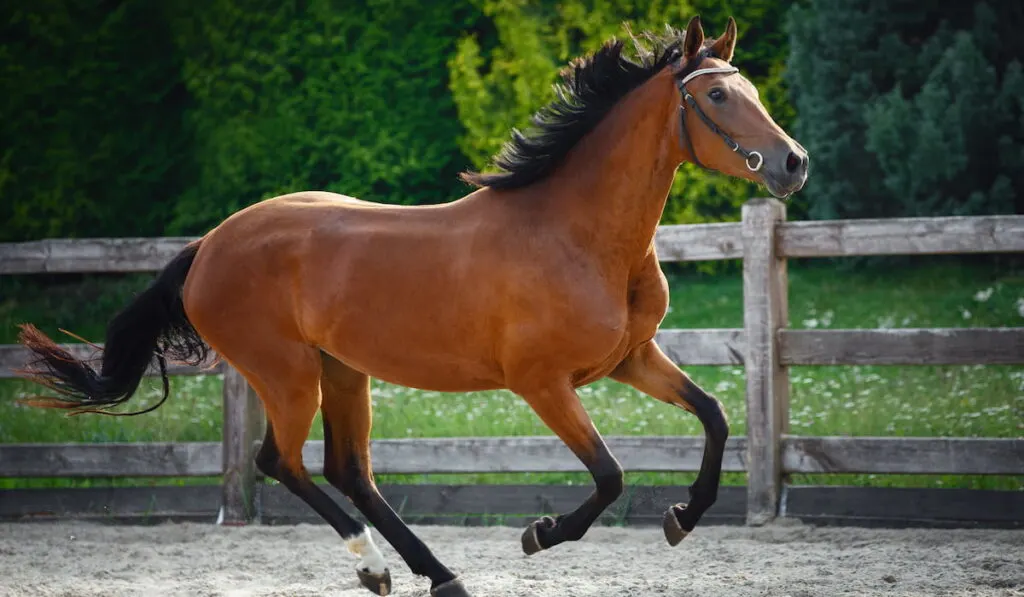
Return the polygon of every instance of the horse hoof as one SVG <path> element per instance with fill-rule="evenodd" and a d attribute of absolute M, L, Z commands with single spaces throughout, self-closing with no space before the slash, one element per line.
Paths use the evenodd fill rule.
<path fill-rule="evenodd" d="M 550 516 L 545 516 L 530 524 L 525 530 L 521 538 L 522 548 L 525 554 L 529 556 L 545 549 L 545 547 L 541 545 L 538 533 L 538 529 L 542 524 L 545 529 L 553 528 L 556 523 Z"/>
<path fill-rule="evenodd" d="M 666 538 L 670 546 L 677 546 L 690 532 L 683 529 L 675 510 L 685 511 L 686 505 L 682 504 L 678 504 L 668 509 L 665 514 L 663 520 L 663 530 Z"/>
<path fill-rule="evenodd" d="M 430 593 L 431 597 L 472 597 L 462 584 L 458 578 L 455 578 L 431 589 Z"/>
<path fill-rule="evenodd" d="M 391 579 L 389 569 L 385 569 L 384 573 L 378 575 L 367 571 L 357 569 L 356 571 L 361 584 L 376 595 L 384 596 L 389 595 L 391 588 Z"/>

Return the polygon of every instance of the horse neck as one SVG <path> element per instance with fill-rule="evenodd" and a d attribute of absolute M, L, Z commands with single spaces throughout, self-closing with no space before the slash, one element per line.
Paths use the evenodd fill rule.
<path fill-rule="evenodd" d="M 677 169 L 682 158 L 674 132 L 678 126 L 678 97 L 670 76 L 663 73 L 655 76 L 625 97 L 569 155 L 565 163 L 552 177 L 546 197 L 560 220 L 568 224 L 568 232 L 577 246 L 581 245 L 609 266 L 632 268 L 641 262 L 650 250 Z"/>

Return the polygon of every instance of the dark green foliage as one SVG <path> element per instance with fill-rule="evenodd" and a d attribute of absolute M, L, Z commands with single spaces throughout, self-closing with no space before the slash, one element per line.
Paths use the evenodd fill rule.
<path fill-rule="evenodd" d="M 181 64 L 176 56 L 160 0 L 127 0 L 111 4 L 78 0 L 46 1 L 15 0 L 0 7 L 0 171 L 0 240 L 9 241 L 48 237 L 160 235 L 171 208 L 188 179 L 183 166 L 189 141 L 181 122 L 186 99 L 180 80 Z"/>
<path fill-rule="evenodd" d="M 407 204 L 438 203 L 466 192 L 456 175 L 467 165 L 455 146 L 461 130 L 447 86 L 446 62 L 458 33 L 464 30 L 474 12 L 463 3 L 421 3 L 410 0 L 360 2 L 217 0 L 198 10 L 185 10 L 176 21 L 180 47 L 185 56 L 184 81 L 197 106 L 188 119 L 198 138 L 194 157 L 199 174 L 180 199 L 171 231 L 199 233 L 241 207 L 273 195 L 310 189 L 334 191 L 374 201 Z"/>
<path fill-rule="evenodd" d="M 801 196 L 812 218 L 963 215 L 1020 212 L 1024 181 L 1024 85 L 1019 58 L 1024 47 L 1019 35 L 1008 35 L 1024 26 L 1024 8 L 999 3 L 999 16 L 989 4 L 884 2 L 880 0 L 812 0 L 793 9 L 788 23 L 791 36 L 790 77 L 798 115 L 796 133 L 811 153 L 812 171 L 809 186 Z"/>
<path fill-rule="evenodd" d="M 0 241 L 82 236 L 138 236 L 201 233 L 237 209 L 277 193 L 320 188 L 389 203 L 418 204 L 448 201 L 471 190 L 456 178 L 463 168 L 483 168 L 511 132 L 548 101 L 558 71 L 570 58 L 592 51 L 630 23 L 634 31 L 671 24 L 681 28 L 693 14 L 701 14 L 708 35 L 719 35 L 728 15 L 739 21 L 736 64 L 753 80 L 772 116 L 811 151 L 811 183 L 788 206 L 791 219 L 1021 212 L 1024 190 L 1024 4 L 1019 2 L 949 3 L 939 0 L 757 0 L 733 4 L 707 0 L 461 0 L 453 2 L 298 0 L 141 1 L 11 0 L 0 9 Z M 756 185 L 685 165 L 676 180 L 664 218 L 665 223 L 737 220 L 742 202 L 767 192 Z"/>
<path fill-rule="evenodd" d="M 324 189 L 390 203 L 420 204 L 447 201 L 468 191 L 456 174 L 469 165 L 455 141 L 462 130 L 448 89 L 446 62 L 458 35 L 470 28 L 479 13 L 466 3 L 419 3 L 407 0 L 365 2 L 221 0 L 205 3 L 126 0 L 114 4 L 64 0 L 30 3 L 23 0 L 2 8 L 0 66 L 3 88 L 0 127 L 0 240 L 20 240 L 52 236 L 148 236 L 201 233 L 239 208 L 274 194 L 309 189 Z"/>

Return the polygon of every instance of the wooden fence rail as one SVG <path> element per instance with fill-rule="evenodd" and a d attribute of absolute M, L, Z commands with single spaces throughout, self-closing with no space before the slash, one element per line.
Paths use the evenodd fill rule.
<path fill-rule="evenodd" d="M 1024 251 L 1024 216 L 1002 216 L 787 222 L 783 203 L 756 198 L 744 206 L 742 222 L 659 227 L 655 243 L 662 262 L 743 259 L 744 327 L 739 329 L 660 329 L 657 340 L 678 365 L 729 365 L 745 367 L 748 436 L 729 438 L 723 470 L 748 474 L 746 522 L 757 525 L 779 515 L 786 473 L 957 474 L 1024 475 L 1024 439 L 967 438 L 804 437 L 788 435 L 788 367 L 798 365 L 1024 364 L 1024 328 L 788 330 L 786 258 L 908 254 L 1008 253 Z M 224 422 L 221 442 L 0 445 L 0 477 L 222 477 L 220 495 L 224 522 L 251 521 L 261 481 L 251 459 L 261 440 L 262 412 L 256 396 L 237 372 L 220 364 L 212 367 L 172 366 L 172 375 L 214 374 L 224 376 Z M 381 439 L 373 442 L 375 469 L 381 473 L 573 472 L 586 470 L 555 437 Z M 160 270 L 191 238 L 64 239 L 0 244 L 0 274 L 138 272 Z M 628 471 L 698 471 L 703 448 L 702 437 L 609 437 L 607 443 Z M 19 346 L 0 346 L 0 378 L 12 377 L 29 355 Z M 322 470 L 323 442 L 309 441 L 303 455 L 314 475 Z M 95 348 L 67 345 L 76 356 L 95 356 Z"/>
<path fill-rule="evenodd" d="M 997 438 L 783 437 L 779 445 L 780 467 L 784 474 L 809 473 L 974 474 L 987 475 L 1020 474 L 1024 469 L 1024 439 Z M 209 477 L 223 474 L 225 464 L 222 442 L 148 442 L 96 444 L 0 444 L 0 477 Z M 375 473 L 384 474 L 586 472 L 585 468 L 558 439 L 552 436 L 518 437 L 391 439 L 372 440 Z M 703 438 L 670 436 L 607 436 L 607 445 L 627 471 L 670 472 L 699 470 L 704 445 Z M 727 472 L 748 472 L 746 437 L 730 437 L 726 446 L 722 469 Z M 322 474 L 324 451 L 323 441 L 308 441 L 303 448 L 303 459 L 311 474 Z"/>

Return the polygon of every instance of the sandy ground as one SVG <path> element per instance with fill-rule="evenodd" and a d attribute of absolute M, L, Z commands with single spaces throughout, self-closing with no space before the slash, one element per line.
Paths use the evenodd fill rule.
<path fill-rule="evenodd" d="M 583 540 L 526 558 L 519 549 L 519 528 L 413 527 L 445 564 L 460 574 L 475 597 L 633 596 L 656 597 L 779 596 L 1024 596 L 1024 531 L 824 529 L 789 523 L 769 528 L 701 527 L 676 548 L 668 548 L 658 528 L 593 528 Z M 99 525 L 83 523 L 0 524 L 0 595 L 41 597 L 116 596 L 343 596 L 364 597 L 372 594 L 359 587 L 352 568 L 355 561 L 329 527 L 316 525 L 228 528 L 204 524 L 166 524 L 152 527 Z M 392 569 L 395 597 L 428 596 L 429 581 L 412 575 L 396 555 L 375 533 Z"/>

